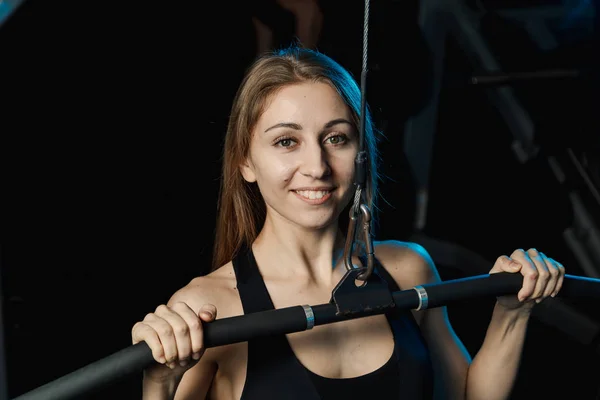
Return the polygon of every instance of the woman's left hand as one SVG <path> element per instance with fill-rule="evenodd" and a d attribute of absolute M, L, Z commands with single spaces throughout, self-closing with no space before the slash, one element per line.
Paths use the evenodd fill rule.
<path fill-rule="evenodd" d="M 564 281 L 565 269 L 563 265 L 539 252 L 535 249 L 529 249 L 526 253 L 523 249 L 518 249 L 513 252 L 510 257 L 504 256 L 499 257 L 490 272 L 490 274 L 499 272 L 518 273 L 520 272 L 523 277 L 523 285 L 517 295 L 498 296 L 498 303 L 507 309 L 519 309 L 529 311 L 535 304 L 540 302 L 549 296 L 554 297 L 560 290 Z"/>

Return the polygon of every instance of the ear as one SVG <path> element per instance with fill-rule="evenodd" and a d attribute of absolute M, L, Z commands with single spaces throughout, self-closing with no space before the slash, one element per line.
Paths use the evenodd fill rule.
<path fill-rule="evenodd" d="M 254 167 L 251 161 L 247 158 L 245 162 L 240 165 L 240 170 L 244 179 L 248 182 L 251 183 L 256 182 L 256 176 L 254 171 Z"/>

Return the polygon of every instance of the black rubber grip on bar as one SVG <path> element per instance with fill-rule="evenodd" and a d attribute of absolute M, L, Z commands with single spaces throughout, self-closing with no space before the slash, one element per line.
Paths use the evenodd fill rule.
<path fill-rule="evenodd" d="M 428 298 L 428 309 L 452 304 L 458 301 L 485 297 L 506 295 L 518 293 L 523 284 L 523 276 L 519 274 L 506 273 L 487 274 L 475 276 L 434 284 L 426 284 L 421 286 L 426 290 Z M 573 297 L 600 298 L 600 280 L 591 278 L 566 274 L 559 295 L 561 297 Z M 393 293 L 394 301 L 397 307 L 415 309 L 418 305 L 418 296 L 413 289 L 414 295 L 410 295 L 408 290 Z"/>
<path fill-rule="evenodd" d="M 241 342 L 257 337 L 286 334 L 306 330 L 307 326 L 306 314 L 302 306 L 291 307 L 238 316 L 217 320 L 205 326 L 204 331 L 204 341 L 205 347 L 212 347 Z"/>
<path fill-rule="evenodd" d="M 140 342 L 55 380 L 14 399 L 18 400 L 66 400 L 79 398 L 110 383 L 116 382 L 141 371 L 155 361 L 148 345 L 144 342 Z M 252 338 L 271 335 L 278 335 L 302 331 L 307 327 L 306 315 L 302 306 L 295 306 L 287 308 L 267 311 L 217 320 L 204 326 L 204 341 L 205 347 L 214 347 L 222 345 L 246 341 Z"/>
<path fill-rule="evenodd" d="M 117 352 L 100 360 L 87 365 L 73 372 L 15 398 L 19 400 L 39 400 L 80 399 L 99 388 L 107 386 L 133 374 L 140 372 L 154 361 L 150 348 L 144 341 Z"/>
<path fill-rule="evenodd" d="M 523 284 L 523 276 L 520 274 L 498 273 L 496 274 L 489 274 L 454 280 L 449 284 L 433 284 L 421 285 L 427 291 L 428 299 L 428 308 L 433 308 L 450 304 L 467 299 L 505 295 L 518 293 Z"/>

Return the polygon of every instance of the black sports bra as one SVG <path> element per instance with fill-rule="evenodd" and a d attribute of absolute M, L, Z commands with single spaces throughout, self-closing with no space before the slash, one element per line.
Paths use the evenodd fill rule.
<path fill-rule="evenodd" d="M 285 335 L 256 339 L 248 341 L 248 355 L 246 381 L 242 394 L 242 400 L 267 399 L 300 399 L 304 400 L 329 399 L 404 399 L 431 399 L 433 391 L 433 377 L 428 350 L 419 328 L 410 311 L 396 311 L 388 314 L 387 318 L 393 332 L 395 344 L 392 356 L 382 367 L 368 374 L 354 378 L 340 379 L 326 378 L 313 373 L 302 365 L 293 352 Z M 245 314 L 275 309 L 251 249 L 245 248 L 234 258 L 233 264 L 242 305 Z M 400 288 L 378 261 L 375 270 L 388 284 L 392 291 L 396 291 Z"/>

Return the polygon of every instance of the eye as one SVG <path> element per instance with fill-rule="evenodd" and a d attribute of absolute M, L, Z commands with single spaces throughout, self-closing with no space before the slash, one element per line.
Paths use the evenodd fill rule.
<path fill-rule="evenodd" d="M 333 135 L 327 138 L 326 141 L 333 145 L 339 145 L 345 143 L 348 139 L 348 137 L 346 135 L 342 134 L 336 134 L 338 135 Z"/>
<path fill-rule="evenodd" d="M 292 147 L 295 142 L 295 140 L 285 137 L 284 137 L 277 139 L 274 143 L 275 146 L 281 147 L 285 148 Z"/>

